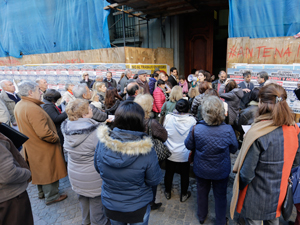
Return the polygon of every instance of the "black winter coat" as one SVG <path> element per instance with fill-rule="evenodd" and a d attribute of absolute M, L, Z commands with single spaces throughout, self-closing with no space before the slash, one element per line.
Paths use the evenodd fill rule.
<path fill-rule="evenodd" d="M 60 127 L 62 122 L 67 118 L 67 116 L 66 112 L 60 113 L 59 111 L 53 103 L 45 99 L 42 101 L 46 104 L 41 105 L 42 107 L 47 113 L 50 117 L 54 123 L 56 127 L 58 135 L 60 140 L 61 146 L 63 146 L 64 140 L 64 139 L 63 135 L 61 131 L 61 127 Z"/>

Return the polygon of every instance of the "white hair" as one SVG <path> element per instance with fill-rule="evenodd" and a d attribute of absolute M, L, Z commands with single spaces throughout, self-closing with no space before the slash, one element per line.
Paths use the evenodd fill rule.
<path fill-rule="evenodd" d="M 19 94 L 22 96 L 27 96 L 30 94 L 28 94 L 31 89 L 32 92 L 36 91 L 36 88 L 38 88 L 38 84 L 32 81 L 24 81 L 20 83 L 19 83 L 18 87 L 19 91 Z"/>
<path fill-rule="evenodd" d="M 0 82 L 0 86 L 3 90 L 4 87 L 6 87 L 5 83 L 10 81 L 8 80 L 1 80 Z"/>
<path fill-rule="evenodd" d="M 70 85 L 74 85 L 72 82 L 68 81 L 65 86 L 65 90 L 68 91 Z"/>
<path fill-rule="evenodd" d="M 73 94 L 75 97 L 76 98 L 83 98 L 83 94 L 87 94 L 87 92 L 86 87 L 87 87 L 86 83 L 80 83 L 82 84 L 78 84 L 74 86 L 72 90 Z"/>
<path fill-rule="evenodd" d="M 208 96 L 204 98 L 202 104 L 202 116 L 204 121 L 210 126 L 215 125 L 219 125 L 224 121 L 225 117 L 225 110 L 223 104 L 223 102 L 216 96 Z"/>
<path fill-rule="evenodd" d="M 37 78 L 35 82 L 39 84 L 41 80 L 47 80 L 43 78 Z"/>

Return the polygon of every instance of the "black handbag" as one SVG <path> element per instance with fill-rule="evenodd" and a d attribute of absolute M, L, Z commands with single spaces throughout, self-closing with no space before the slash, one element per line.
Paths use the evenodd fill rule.
<path fill-rule="evenodd" d="M 4 123 L 0 123 L 0 132 L 11 140 L 17 149 L 21 147 L 23 143 L 25 143 L 29 138 L 25 135 L 18 131 L 8 125 Z"/>
<path fill-rule="evenodd" d="M 151 125 L 152 121 L 152 119 L 149 119 L 148 126 L 148 133 L 152 140 L 153 144 L 155 150 L 159 161 L 165 160 L 165 159 L 169 158 L 172 154 L 168 148 L 168 147 L 163 144 L 163 142 L 158 139 L 153 138 L 152 133 Z"/>
<path fill-rule="evenodd" d="M 292 188 L 293 184 L 289 182 L 288 185 L 286 195 L 284 201 L 282 205 L 281 212 L 282 212 L 282 216 L 286 222 L 287 221 L 288 221 L 292 213 L 293 209 L 293 192 Z"/>

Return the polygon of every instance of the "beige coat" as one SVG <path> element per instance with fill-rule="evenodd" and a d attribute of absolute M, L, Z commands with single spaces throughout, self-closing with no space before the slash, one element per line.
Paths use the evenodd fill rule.
<path fill-rule="evenodd" d="M 7 93 L 3 90 L 2 91 L 0 95 L 1 100 L 2 99 L 6 106 L 9 112 L 10 116 L 10 120 L 13 124 L 16 120 L 15 119 L 14 113 L 14 109 L 16 104 L 15 105 L 15 101 L 14 101 L 8 97 Z M 16 94 L 17 96 L 21 98 L 22 97 L 18 94 Z"/>
<path fill-rule="evenodd" d="M 66 165 L 64 161 L 56 128 L 53 122 L 47 113 L 40 106 L 44 102 L 28 97 L 22 97 L 22 100 L 16 104 L 15 111 L 15 116 L 20 132 L 29 137 L 28 141 L 23 144 L 25 159 L 29 164 L 32 175 L 32 183 L 35 184 L 43 185 L 52 183 L 66 176 L 67 176 Z"/>

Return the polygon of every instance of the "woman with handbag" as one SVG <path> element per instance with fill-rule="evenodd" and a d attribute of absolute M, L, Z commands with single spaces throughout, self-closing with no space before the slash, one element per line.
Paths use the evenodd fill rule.
<path fill-rule="evenodd" d="M 258 116 L 245 136 L 242 147 L 234 165 L 233 172 L 237 173 L 234 181 L 233 192 L 230 211 L 232 219 L 234 214 L 234 209 L 244 217 L 247 224 L 261 224 L 262 220 L 266 224 L 278 225 L 280 216 L 282 212 L 282 206 L 286 196 L 289 176 L 291 172 L 292 166 L 297 166 L 298 162 L 299 144 L 299 128 L 294 121 L 293 115 L 286 101 L 287 94 L 284 88 L 279 85 L 272 83 L 260 88 L 259 95 Z"/>
<path fill-rule="evenodd" d="M 192 126 L 196 125 L 196 121 L 193 116 L 188 113 L 189 109 L 189 105 L 188 101 L 184 99 L 180 99 L 176 104 L 175 109 L 178 111 L 167 115 L 165 119 L 164 126 L 168 133 L 168 138 L 165 144 L 168 147 L 172 154 L 166 161 L 166 169 L 164 181 L 165 185 L 165 191 L 164 193 L 167 200 L 171 199 L 171 192 L 174 173 L 179 173 L 181 177 L 181 192 L 180 201 L 183 202 L 187 200 L 191 195 L 191 193 L 188 189 L 189 183 L 189 171 L 190 165 L 188 159 L 190 152 L 185 146 L 184 142 Z"/>
<path fill-rule="evenodd" d="M 231 126 L 224 123 L 225 116 L 223 102 L 216 96 L 208 96 L 203 98 L 201 106 L 202 114 L 202 120 L 198 122 L 196 126 L 192 129 L 185 141 L 185 146 L 189 149 L 195 149 L 194 161 L 193 166 L 193 170 L 196 176 L 197 184 L 197 200 L 198 210 L 197 212 L 200 223 L 203 224 L 208 213 L 208 196 L 212 185 L 215 202 L 216 224 L 221 225 L 226 225 L 227 185 L 231 168 L 230 153 L 235 153 L 238 147 L 238 143 L 236 139 L 235 134 Z"/>
<path fill-rule="evenodd" d="M 165 142 L 168 138 L 168 134 L 165 128 L 160 124 L 159 124 L 157 120 L 153 119 L 150 118 L 152 107 L 153 102 L 153 98 L 150 94 L 146 94 L 144 95 L 137 95 L 135 98 L 134 102 L 138 103 L 143 109 L 145 113 L 144 123 L 145 127 L 145 132 L 149 135 L 153 134 L 152 135 L 152 137 L 161 141 L 161 142 Z M 151 208 L 151 210 L 155 210 L 160 208 L 162 204 L 163 203 L 155 203 L 157 190 L 157 185 L 152 187 L 153 195 L 153 199 L 151 203 L 150 202 Z M 151 130 L 151 134 L 149 134 L 149 127 Z"/>
<path fill-rule="evenodd" d="M 177 101 L 183 98 L 182 88 L 180 86 L 177 86 L 173 87 L 170 95 L 169 100 L 164 103 L 161 109 L 160 118 L 159 122 L 163 125 L 164 123 L 165 117 L 168 113 L 172 113 L 174 111 Z"/>

